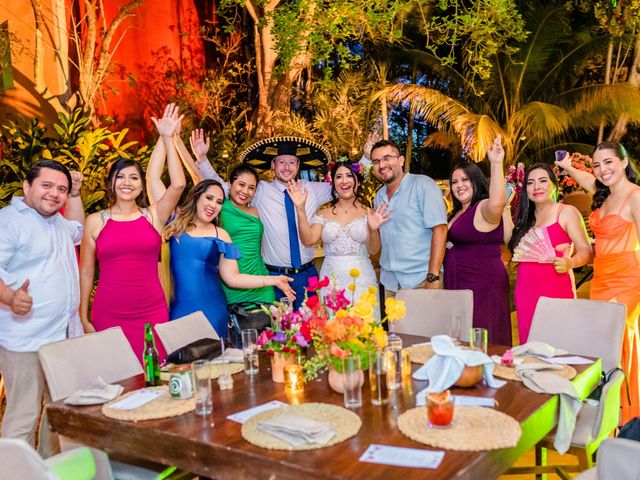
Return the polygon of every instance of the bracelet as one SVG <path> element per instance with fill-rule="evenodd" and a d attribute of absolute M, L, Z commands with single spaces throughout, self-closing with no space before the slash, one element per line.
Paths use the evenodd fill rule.
<path fill-rule="evenodd" d="M 265 276 L 262 276 L 262 286 L 263 288 L 266 287 L 266 280 Z"/>
<path fill-rule="evenodd" d="M 74 198 L 76 198 L 80 196 L 80 192 L 79 192 L 76 194 L 71 193 L 70 192 L 69 197 Z"/>

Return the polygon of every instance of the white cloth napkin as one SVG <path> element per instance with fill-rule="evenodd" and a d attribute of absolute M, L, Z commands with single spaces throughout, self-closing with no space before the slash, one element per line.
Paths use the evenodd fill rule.
<path fill-rule="evenodd" d="M 451 387 L 459 378 L 465 366 L 483 366 L 483 379 L 490 388 L 501 388 L 506 382 L 494 378 L 493 373 L 494 365 L 490 357 L 482 352 L 475 350 L 464 350 L 456 346 L 448 335 L 439 335 L 431 338 L 432 347 L 435 353 L 425 364 L 414 372 L 413 377 L 418 380 L 428 380 L 429 384 L 427 388 L 417 394 L 417 398 L 430 392 L 441 392 Z"/>
<path fill-rule="evenodd" d="M 325 445 L 335 436 L 335 432 L 328 423 L 318 421 L 295 415 L 282 415 L 272 419 L 258 422 L 258 428 L 262 431 L 287 442 L 296 448 L 307 444 L 316 444 Z"/>
<path fill-rule="evenodd" d="M 565 355 L 569 352 L 564 350 L 555 348 L 543 342 L 537 341 L 531 341 L 524 344 L 512 348 L 511 350 L 514 356 L 522 356 L 526 354 L 550 357 Z"/>
<path fill-rule="evenodd" d="M 524 363 L 516 366 L 516 373 L 522 380 L 525 386 L 537 393 L 558 394 L 560 404 L 557 429 L 554 444 L 555 449 L 562 454 L 566 453 L 570 446 L 576 422 L 576 416 L 582 405 L 582 402 L 573 384 L 567 379 L 553 373 L 552 370 L 561 370 L 564 366 L 545 363 Z"/>
<path fill-rule="evenodd" d="M 242 349 L 230 348 L 225 349 L 224 360 L 222 355 L 210 361 L 212 364 L 233 363 L 243 363 L 243 353 Z"/>
<path fill-rule="evenodd" d="M 121 395 L 124 389 L 122 385 L 106 383 L 101 377 L 94 378 L 87 387 L 76 392 L 64 400 L 64 403 L 72 405 L 94 405 L 103 404 Z"/>

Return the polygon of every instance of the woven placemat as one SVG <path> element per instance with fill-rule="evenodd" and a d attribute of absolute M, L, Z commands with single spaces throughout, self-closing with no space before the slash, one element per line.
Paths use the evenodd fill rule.
<path fill-rule="evenodd" d="M 515 366 L 509 367 L 494 363 L 494 369 L 493 376 L 508 380 L 521 381 L 521 379 L 517 376 Z M 577 371 L 571 365 L 562 365 L 563 368 L 558 370 L 549 370 L 549 372 L 570 380 L 576 377 Z M 548 363 L 538 358 L 532 357 L 523 357 L 523 363 Z"/>
<path fill-rule="evenodd" d="M 210 366 L 210 379 L 216 379 L 222 374 L 223 370 L 222 364 L 215 364 L 211 363 Z M 241 363 L 228 363 L 227 366 L 228 372 L 233 375 L 244 371 L 244 365 Z M 161 373 L 161 380 L 169 382 L 171 375 L 171 371 L 170 373 L 169 368 L 170 364 L 162 368 Z"/>
<path fill-rule="evenodd" d="M 512 447 L 516 445 L 521 435 L 520 425 L 515 419 L 503 413 L 490 408 L 482 407 L 455 407 L 453 421 L 448 428 L 429 428 L 427 417 L 427 410 L 425 406 L 414 408 L 402 414 L 398 419 L 398 428 L 405 435 L 413 440 L 433 447 L 459 451 L 480 451 Z"/>
<path fill-rule="evenodd" d="M 409 356 L 412 363 L 425 364 L 432 356 L 436 355 L 431 345 L 414 345 L 405 348 L 409 352 Z"/>
<path fill-rule="evenodd" d="M 353 412 L 338 406 L 321 403 L 307 403 L 299 405 L 290 405 L 260 413 L 250 418 L 242 427 L 241 431 L 243 438 L 253 445 L 266 449 L 277 450 L 309 450 L 327 447 L 340 443 L 356 435 L 362 424 L 360 417 Z M 321 422 L 329 423 L 336 434 L 326 445 L 311 444 L 297 447 L 270 435 L 258 429 L 258 422 L 275 418 L 284 415 L 295 415 Z"/>
<path fill-rule="evenodd" d="M 170 395 L 168 386 L 160 386 L 158 387 L 146 387 L 155 390 L 160 390 L 163 392 L 161 396 L 139 407 L 132 410 L 122 410 L 110 408 L 110 405 L 115 403 L 137 392 L 137 391 L 128 392 L 102 406 L 102 413 L 107 417 L 119 420 L 132 421 L 139 421 L 166 418 L 181 415 L 189 412 L 195 410 L 195 397 L 185 400 L 175 399 Z"/>

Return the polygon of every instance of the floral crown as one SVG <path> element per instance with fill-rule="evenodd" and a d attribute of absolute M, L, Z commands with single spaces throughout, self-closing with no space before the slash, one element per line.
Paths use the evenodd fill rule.
<path fill-rule="evenodd" d="M 345 156 L 341 156 L 335 161 L 331 161 L 328 165 L 328 173 L 325 177 L 325 182 L 332 184 L 332 181 L 330 173 L 334 171 L 338 166 L 347 166 L 357 175 L 362 176 L 365 172 L 363 166 L 358 162 L 351 162 L 349 158 Z"/>

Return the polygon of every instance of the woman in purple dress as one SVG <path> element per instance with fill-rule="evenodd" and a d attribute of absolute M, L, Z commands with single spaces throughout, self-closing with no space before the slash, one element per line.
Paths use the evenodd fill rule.
<path fill-rule="evenodd" d="M 488 188 L 486 178 L 478 166 L 474 164 L 464 163 L 455 167 L 450 178 L 450 185 L 453 203 L 453 209 L 449 217 L 449 227 L 447 249 L 444 261 L 444 287 L 452 290 L 469 289 L 473 291 L 473 326 L 486 328 L 489 333 L 489 339 L 491 343 L 511 346 L 512 342 L 508 295 L 508 276 L 501 257 L 502 245 L 505 241 L 505 229 L 502 219 L 506 201 L 503 167 L 504 152 L 499 135 L 487 152 L 491 167 L 491 180 Z"/>

